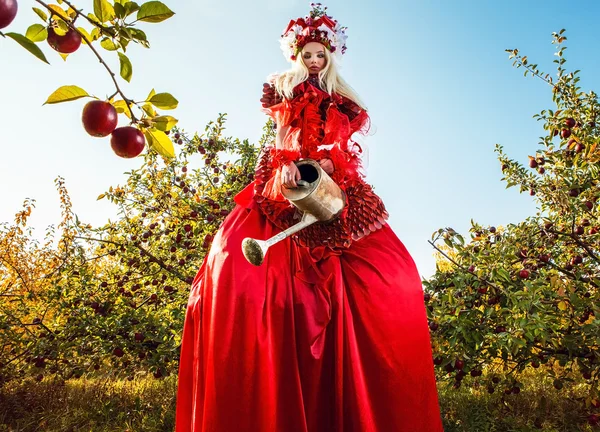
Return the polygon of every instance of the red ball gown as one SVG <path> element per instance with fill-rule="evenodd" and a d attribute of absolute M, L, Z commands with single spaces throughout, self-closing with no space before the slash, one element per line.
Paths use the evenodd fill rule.
<path fill-rule="evenodd" d="M 293 97 L 266 109 L 278 125 L 290 127 L 282 149 L 264 148 L 260 155 L 254 182 L 235 197 L 236 206 L 221 225 L 192 285 L 183 329 L 176 408 L 176 432 L 296 432 L 369 431 L 436 432 L 442 429 L 430 342 L 420 277 L 412 257 L 386 222 L 385 206 L 360 174 L 359 148 L 350 136 L 368 128 L 368 114 L 349 99 L 322 91 L 315 80 L 310 79 L 296 86 Z M 270 247 L 260 268 L 248 263 L 241 252 L 243 238 L 267 239 L 298 221 L 298 212 L 280 193 L 279 165 L 292 158 L 332 159 L 335 169 L 331 176 L 345 192 L 347 203 L 344 212 L 334 223 L 314 225 Z"/>

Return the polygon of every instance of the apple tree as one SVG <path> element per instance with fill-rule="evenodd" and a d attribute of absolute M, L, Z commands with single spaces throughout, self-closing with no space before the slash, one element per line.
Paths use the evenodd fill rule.
<path fill-rule="evenodd" d="M 600 406 L 600 223 L 598 211 L 600 151 L 597 147 L 600 136 L 598 125 L 600 106 L 595 91 L 584 92 L 579 85 L 578 71 L 567 72 L 563 31 L 552 34 L 556 51 L 557 78 L 544 73 L 516 49 L 507 50 L 516 67 L 549 85 L 556 108 L 543 110 L 533 117 L 543 125 L 544 134 L 539 141 L 540 149 L 528 158 L 526 166 L 508 157 L 499 144 L 496 149 L 506 187 L 518 187 L 520 192 L 528 192 L 538 204 L 538 212 L 521 223 L 497 227 L 479 224 L 472 220 L 468 240 L 450 227 L 435 231 L 430 242 L 440 255 L 440 265 L 435 275 L 425 282 L 425 297 L 434 347 L 434 362 L 442 379 L 453 379 L 455 389 L 462 385 L 486 387 L 488 392 L 501 391 L 507 396 L 518 394 L 523 387 L 518 375 L 527 367 L 540 368 L 558 391 L 566 391 L 566 387 L 583 383 L 590 390 L 584 403 L 590 411 L 589 423 L 597 422 Z"/>
<path fill-rule="evenodd" d="M 47 98 L 45 104 L 54 104 L 86 98 L 94 99 L 86 104 L 82 112 L 83 127 L 93 137 L 111 136 L 110 145 L 118 156 L 128 158 L 138 156 L 148 144 L 151 149 L 166 157 L 174 157 L 173 145 L 166 135 L 178 121 L 173 116 L 159 114 L 155 109 L 168 110 L 176 108 L 179 101 L 169 93 L 151 90 L 145 99 L 137 100 L 126 96 L 119 84 L 120 79 L 130 82 L 133 75 L 133 65 L 126 54 L 128 47 L 139 45 L 145 48 L 150 46 L 145 32 L 139 27 L 139 23 L 159 23 L 173 16 L 174 12 L 160 1 L 150 1 L 140 4 L 126 0 L 93 0 L 93 12 L 86 13 L 69 0 L 57 0 L 58 4 L 46 3 L 41 0 L 34 0 L 33 14 L 42 22 L 30 24 L 24 35 L 16 32 L 5 32 L 19 11 L 18 0 L 1 0 L 0 5 L 0 36 L 12 39 L 43 62 L 49 63 L 45 53 L 39 46 L 46 43 L 66 61 L 69 55 L 74 55 L 84 45 L 91 50 L 114 83 L 114 92 L 103 101 L 77 85 L 62 85 Z M 115 55 L 119 58 L 119 76 L 111 70 L 103 55 Z M 130 120 L 130 125 L 117 128 L 119 114 L 126 115 Z"/>

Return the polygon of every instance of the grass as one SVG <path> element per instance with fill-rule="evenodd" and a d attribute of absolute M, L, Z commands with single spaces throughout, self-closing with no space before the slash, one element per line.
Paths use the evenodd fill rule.
<path fill-rule="evenodd" d="M 63 432 L 93 431 L 104 432 L 143 432 L 173 431 L 174 424 L 177 377 L 172 375 L 157 381 L 152 377 L 140 377 L 132 381 L 95 378 L 83 378 L 62 382 L 46 379 L 39 383 L 29 379 L 0 388 L 0 432 L 34 431 Z M 479 389 L 470 389 L 465 386 L 455 390 L 443 383 L 438 384 L 440 403 L 446 432 L 463 431 L 474 432 L 497 431 L 594 431 L 585 420 L 590 411 L 585 409 L 581 398 L 585 396 L 583 386 L 558 391 L 553 388 L 551 382 L 532 370 L 523 377 L 524 388 L 519 395 L 504 395 L 500 388 L 490 395 L 484 386 Z M 535 419 L 542 421 L 541 429 L 534 426 Z"/>

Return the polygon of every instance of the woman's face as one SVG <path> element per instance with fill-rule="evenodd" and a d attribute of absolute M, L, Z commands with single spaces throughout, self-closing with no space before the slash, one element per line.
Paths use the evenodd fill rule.
<path fill-rule="evenodd" d="M 325 49 L 326 49 L 323 44 L 316 42 L 309 42 L 303 47 L 302 56 L 304 63 L 308 69 L 310 74 L 318 74 L 326 66 Z"/>

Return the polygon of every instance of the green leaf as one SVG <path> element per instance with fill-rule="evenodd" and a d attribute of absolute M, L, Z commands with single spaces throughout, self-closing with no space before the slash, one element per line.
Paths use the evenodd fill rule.
<path fill-rule="evenodd" d="M 36 46 L 35 43 L 30 40 L 26 37 L 17 33 L 11 32 L 9 33 L 5 33 L 5 35 L 16 41 L 18 43 L 24 48 L 41 60 L 49 64 L 44 54 L 39 47 Z"/>
<path fill-rule="evenodd" d="M 116 51 L 119 47 L 112 39 L 108 38 L 103 38 L 100 43 L 101 46 L 105 49 L 109 51 Z"/>
<path fill-rule="evenodd" d="M 172 158 L 175 156 L 174 147 L 172 142 L 169 138 L 164 132 L 154 129 L 149 129 L 144 132 L 146 139 L 151 147 L 160 154 L 168 158 Z"/>
<path fill-rule="evenodd" d="M 117 18 L 122 19 L 126 17 L 126 11 L 124 7 L 120 3 L 116 2 L 114 4 L 114 8 L 115 14 Z"/>
<path fill-rule="evenodd" d="M 174 98 L 171 94 L 167 93 L 158 93 L 153 96 L 149 100 L 153 105 L 160 109 L 164 109 L 166 110 L 170 109 L 174 109 L 178 106 L 178 102 L 176 98 Z"/>
<path fill-rule="evenodd" d="M 34 7 L 33 6 L 33 11 L 45 22 L 49 21 L 48 20 L 48 17 L 46 13 L 42 10 L 38 8 Z"/>
<path fill-rule="evenodd" d="M 62 86 L 50 95 L 47 100 L 44 104 L 51 104 L 64 102 L 76 100 L 81 98 L 90 96 L 85 90 L 77 86 L 72 85 L 68 86 Z"/>
<path fill-rule="evenodd" d="M 171 116 L 158 116 L 153 119 L 156 128 L 162 131 L 166 131 L 171 129 L 173 126 L 177 124 L 178 120 L 175 118 Z"/>
<path fill-rule="evenodd" d="M 147 37 L 146 34 L 142 30 L 134 28 L 130 28 L 129 31 L 132 37 L 133 38 L 137 40 L 143 41 L 147 41 Z"/>
<path fill-rule="evenodd" d="M 159 1 L 151 1 L 143 4 L 140 8 L 137 15 L 137 20 L 147 22 L 153 23 L 157 23 L 165 20 L 169 18 L 175 14 L 165 5 Z"/>
<path fill-rule="evenodd" d="M 120 63 L 120 76 L 128 82 L 131 80 L 133 71 L 131 62 L 130 61 L 126 55 L 119 52 L 118 52 Z"/>
<path fill-rule="evenodd" d="M 125 6 L 126 14 L 128 16 L 137 11 L 141 8 L 139 6 L 137 3 L 130 1 L 131 2 L 127 2 L 123 5 Z"/>
<path fill-rule="evenodd" d="M 106 0 L 94 0 L 94 13 L 97 18 L 103 23 L 113 20 L 115 17 L 115 11 L 112 5 Z"/>
<path fill-rule="evenodd" d="M 40 42 L 46 40 L 48 33 L 46 27 L 40 24 L 32 24 L 27 30 L 25 36 L 33 42 Z"/>

